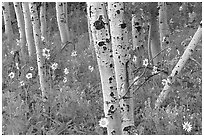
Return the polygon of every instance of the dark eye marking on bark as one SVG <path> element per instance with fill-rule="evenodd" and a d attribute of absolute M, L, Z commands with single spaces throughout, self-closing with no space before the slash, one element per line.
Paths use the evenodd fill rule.
<path fill-rule="evenodd" d="M 94 22 L 94 27 L 95 25 L 96 30 L 100 30 L 104 28 L 105 30 L 105 24 L 102 19 L 103 19 L 102 14 L 101 16 L 100 14 L 99 19 Z"/>
<path fill-rule="evenodd" d="M 105 43 L 105 42 L 102 41 L 97 44 L 100 46 L 100 47 L 106 44 Z"/>
<path fill-rule="evenodd" d="M 124 23 L 120 24 L 120 25 L 122 29 L 126 28 L 126 23 Z"/>

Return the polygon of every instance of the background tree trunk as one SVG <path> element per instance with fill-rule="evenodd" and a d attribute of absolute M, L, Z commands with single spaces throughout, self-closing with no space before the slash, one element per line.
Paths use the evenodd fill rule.
<path fill-rule="evenodd" d="M 154 57 L 161 51 L 161 48 L 159 40 L 159 36 L 158 27 L 157 16 L 158 12 L 157 7 L 157 3 L 155 2 L 151 2 L 150 4 L 149 2 L 149 6 L 151 17 L 150 17 L 151 33 L 151 37 L 150 35 L 151 41 L 151 48 L 152 58 L 154 58 L 153 61 L 153 64 L 156 65 L 157 65 L 157 64 L 161 59 L 161 55 L 159 55 L 155 58 Z"/>
<path fill-rule="evenodd" d="M 41 46 L 41 37 L 40 32 L 39 19 L 37 11 L 36 5 L 33 1 L 32 3 L 29 3 L 29 6 L 31 15 L 31 19 L 33 26 L 33 31 L 35 44 L 37 57 L 38 71 L 38 72 L 40 83 L 42 94 L 43 103 L 44 102 L 46 102 L 48 98 L 48 87 L 47 82 L 45 77 L 45 73 L 44 60 L 42 54 L 42 50 L 40 46 Z"/>
<path fill-rule="evenodd" d="M 160 44 L 162 49 L 164 49 L 166 44 L 169 44 L 164 42 L 166 41 L 163 40 L 168 39 L 169 35 L 168 36 L 168 31 L 167 16 L 167 9 L 166 2 L 158 2 L 159 10 L 159 24 L 160 40 Z"/>
<path fill-rule="evenodd" d="M 17 19 L 19 32 L 20 36 L 20 42 L 19 42 L 21 49 L 21 53 L 23 62 L 26 62 L 27 60 L 28 55 L 28 51 L 26 47 L 26 42 L 25 29 L 23 17 L 23 14 L 20 2 L 14 2 L 14 7 Z"/>
<path fill-rule="evenodd" d="M 192 39 L 185 51 L 176 65 L 172 71 L 172 72 L 169 77 L 168 75 L 167 81 L 168 81 L 170 82 L 166 82 L 166 83 L 162 91 L 157 99 L 155 103 L 155 108 L 159 108 L 162 102 L 164 101 L 171 89 L 171 83 L 172 85 L 175 81 L 176 77 L 180 72 L 181 70 L 184 66 L 187 61 L 193 53 L 196 46 L 202 36 L 202 24 L 200 24 L 198 29 Z"/>
<path fill-rule="evenodd" d="M 25 30 L 26 40 L 28 48 L 29 59 L 34 60 L 36 60 L 36 51 L 34 41 L 32 27 L 31 19 L 30 15 L 28 2 L 22 2 L 22 6 L 24 17 L 25 26 Z"/>
<path fill-rule="evenodd" d="M 130 94 L 131 89 L 127 95 L 127 90 L 129 85 L 128 80 L 128 74 L 127 67 L 129 56 L 128 52 L 129 50 L 128 39 L 127 24 L 125 23 L 124 16 L 124 4 L 122 3 L 121 3 L 112 2 L 108 3 L 108 14 L 110 22 L 110 28 L 112 45 L 114 61 L 117 86 L 117 90 L 119 95 L 120 100 L 120 104 L 122 117 L 122 134 L 128 134 L 129 127 L 130 127 L 134 125 L 133 111 L 133 96 L 131 92 Z M 126 94 L 126 98 L 124 96 Z"/>
<path fill-rule="evenodd" d="M 15 44 L 13 32 L 12 28 L 11 23 L 10 11 L 9 2 L 2 2 L 2 7 L 4 18 L 5 29 L 5 33 L 7 37 L 8 47 L 10 51 L 15 49 L 17 47 L 14 47 L 14 42 Z"/>
<path fill-rule="evenodd" d="M 47 34 L 47 30 L 46 15 L 46 2 L 42 2 L 40 8 L 40 15 L 41 29 L 41 38 L 44 42 L 45 41 L 46 44 L 48 41 Z"/>
<path fill-rule="evenodd" d="M 104 109 L 105 117 L 108 119 L 109 123 L 107 127 L 108 135 L 112 135 L 115 134 L 120 135 L 121 133 L 121 118 L 119 106 L 118 94 L 116 88 L 116 82 L 114 74 L 114 69 L 112 52 L 111 45 L 108 19 L 106 14 L 107 14 L 104 3 L 96 2 L 92 2 L 94 3 L 87 3 L 88 15 L 90 22 L 91 31 L 93 36 L 93 40 L 95 48 L 99 70 L 101 78 L 102 90 L 103 91 Z"/>
<path fill-rule="evenodd" d="M 63 11 L 63 3 L 61 2 L 56 2 L 56 6 L 57 18 L 58 26 L 60 33 L 61 41 L 64 45 L 68 40 L 68 34 L 66 26 L 66 22 L 65 13 Z"/>
<path fill-rule="evenodd" d="M 142 29 L 141 18 L 140 16 L 136 14 L 132 14 L 132 34 L 133 50 L 135 51 L 137 59 L 136 63 L 137 67 L 141 67 L 142 65 L 142 57 L 144 54 L 144 47 L 142 41 Z"/>

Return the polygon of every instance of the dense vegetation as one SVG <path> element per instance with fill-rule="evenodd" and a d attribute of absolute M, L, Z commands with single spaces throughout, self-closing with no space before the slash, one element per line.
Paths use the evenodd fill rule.
<path fill-rule="evenodd" d="M 49 58 L 44 62 L 50 77 L 49 83 L 51 86 L 47 104 L 44 104 L 42 100 L 37 65 L 32 62 L 23 65 L 18 51 L 6 51 L 8 40 L 4 32 L 4 25 L 2 25 L 2 134 L 27 135 L 63 135 L 72 134 L 85 135 L 90 134 L 95 135 L 99 135 L 107 134 L 106 128 L 100 127 L 99 122 L 104 116 L 103 107 L 102 89 L 94 48 L 90 46 L 87 21 L 86 12 L 86 3 L 68 3 L 68 22 L 72 43 L 61 50 L 56 50 L 61 44 L 60 36 L 57 24 L 55 3 L 47 3 L 46 15 L 49 39 L 43 48 L 48 51 L 43 54 Z M 193 55 L 188 61 L 177 78 L 167 98 L 163 103 L 161 109 L 154 109 L 154 103 L 164 86 L 162 82 L 169 75 L 183 53 L 197 29 L 199 24 L 202 19 L 202 3 L 187 3 L 187 4 L 176 2 L 178 3 L 167 3 L 167 20 L 171 33 L 169 39 L 170 43 L 167 48 L 163 51 L 164 57 L 161 64 L 160 70 L 155 70 L 153 65 L 144 66 L 139 69 L 135 68 L 134 75 L 136 76 L 141 73 L 145 72 L 141 79 L 140 88 L 135 88 L 134 93 L 134 128 L 131 134 L 147 135 L 158 134 L 166 134 L 193 135 L 202 134 L 202 71 L 202 41 L 198 43 L 196 50 Z M 129 42 L 131 45 L 131 13 L 138 9 L 142 10 L 143 15 L 142 19 L 143 25 L 145 51 L 143 56 L 143 60 L 148 58 L 147 50 L 148 30 L 149 13 L 145 3 L 136 3 L 133 5 L 130 3 L 125 3 L 126 16 L 128 27 Z M 19 36 L 16 18 L 12 3 L 10 3 L 11 14 L 13 31 L 17 42 L 15 46 L 19 46 L 18 43 Z M 50 111 L 44 113 L 43 106 Z"/>

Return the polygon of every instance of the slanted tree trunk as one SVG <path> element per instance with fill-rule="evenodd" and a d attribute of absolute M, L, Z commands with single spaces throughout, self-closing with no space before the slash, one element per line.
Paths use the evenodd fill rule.
<path fill-rule="evenodd" d="M 46 44 L 48 41 L 47 34 L 47 30 L 46 15 L 46 2 L 42 2 L 40 8 L 40 15 L 41 29 L 41 38 Z"/>
<path fill-rule="evenodd" d="M 8 47 L 8 51 L 15 50 L 13 49 L 17 47 L 14 47 L 14 37 L 12 28 L 11 23 L 10 11 L 9 2 L 2 2 L 2 7 L 4 18 L 5 29 L 5 33 L 7 37 Z M 5 49 L 7 49 L 6 47 Z"/>
<path fill-rule="evenodd" d="M 132 36 L 133 50 L 135 51 L 137 59 L 136 62 L 137 67 L 141 67 L 142 65 L 142 57 L 144 54 L 144 48 L 142 40 L 142 29 L 141 18 L 140 16 L 136 14 L 132 14 Z"/>
<path fill-rule="evenodd" d="M 202 36 L 202 24 L 200 24 L 197 31 L 196 32 L 191 41 L 184 52 L 180 59 L 172 71 L 172 73 L 168 76 L 167 81 L 163 89 L 155 103 L 155 108 L 159 108 L 161 105 L 161 104 L 166 98 L 171 89 L 171 84 L 174 83 L 175 80 L 177 76 L 180 72 L 184 66 L 187 61 L 193 53 L 196 46 Z"/>
<path fill-rule="evenodd" d="M 167 9 L 166 2 L 158 2 L 159 10 L 159 24 L 160 40 L 160 44 L 162 49 L 164 49 L 168 43 L 169 34 L 168 33 L 167 15 Z"/>
<path fill-rule="evenodd" d="M 22 6 L 24 18 L 25 26 L 25 30 L 26 40 L 28 48 L 29 59 L 32 60 L 36 60 L 36 51 L 34 42 L 33 33 L 32 25 L 31 20 L 29 8 L 28 2 L 22 2 Z"/>
<path fill-rule="evenodd" d="M 159 40 L 159 36 L 158 27 L 157 16 L 158 12 L 157 7 L 157 3 L 155 2 L 151 2 L 150 4 L 149 2 L 149 7 L 151 16 L 150 18 L 151 32 L 150 36 L 151 40 L 151 50 L 152 58 L 154 58 L 153 61 L 153 64 L 156 65 L 157 65 L 157 64 L 161 59 L 161 55 L 159 55 L 155 58 L 154 57 L 161 51 L 161 48 Z"/>
<path fill-rule="evenodd" d="M 110 23 L 111 40 L 112 44 L 113 56 L 114 62 L 117 87 L 118 95 L 119 93 L 121 111 L 122 117 L 122 134 L 128 134 L 129 127 L 133 126 L 134 124 L 133 111 L 133 95 L 130 91 L 132 90 L 127 91 L 129 84 L 129 83 L 127 67 L 129 57 L 128 50 L 129 52 L 128 37 L 127 24 L 125 23 L 124 16 L 124 3 L 116 2 L 111 2 L 109 3 L 108 4 L 108 15 Z M 123 95 L 127 94 L 126 95 L 126 96 Z"/>
<path fill-rule="evenodd" d="M 63 3 L 61 2 L 56 2 L 56 6 L 57 18 L 58 26 L 60 33 L 61 41 L 64 45 L 68 40 L 68 34 L 66 26 L 66 22 L 65 13 L 63 11 Z"/>
<path fill-rule="evenodd" d="M 41 90 L 42 92 L 42 96 L 43 102 L 46 102 L 48 98 L 48 90 L 49 88 L 46 80 L 45 73 L 46 75 L 45 70 L 44 64 L 45 64 L 44 60 L 45 61 L 42 55 L 41 39 L 40 35 L 41 36 L 39 23 L 39 19 L 37 11 L 36 4 L 35 2 L 31 2 L 30 4 L 29 2 L 29 6 L 31 17 L 31 19 L 33 27 L 33 32 L 35 44 L 37 57 L 38 72 L 40 83 Z"/>
<path fill-rule="evenodd" d="M 27 61 L 28 53 L 28 51 L 26 47 L 26 42 L 25 29 L 23 17 L 23 14 L 20 2 L 14 2 L 14 7 L 17 19 L 19 32 L 20 36 L 20 42 L 19 42 L 21 49 L 22 60 L 25 62 Z"/>
<path fill-rule="evenodd" d="M 104 109 L 105 117 L 108 119 L 109 123 L 107 127 L 108 135 L 112 135 L 115 134 L 120 135 L 121 133 L 121 118 L 119 106 L 118 94 L 116 88 L 116 82 L 114 72 L 114 67 L 112 51 L 111 46 L 110 36 L 109 29 L 109 25 L 107 17 L 104 3 L 98 2 L 89 2 L 91 3 L 87 3 L 88 11 L 87 10 L 89 21 L 90 19 L 90 25 L 93 38 L 94 45 L 96 53 L 99 70 L 101 78 L 102 87 L 104 104 Z"/>

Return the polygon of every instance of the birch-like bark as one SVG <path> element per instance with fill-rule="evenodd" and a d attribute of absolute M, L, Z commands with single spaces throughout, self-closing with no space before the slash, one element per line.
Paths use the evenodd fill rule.
<path fill-rule="evenodd" d="M 125 23 L 124 16 L 124 3 L 120 2 L 111 2 L 109 3 L 108 4 L 108 15 L 110 23 L 111 41 L 112 42 L 113 58 L 114 62 L 116 79 L 117 87 L 118 95 L 119 93 L 121 111 L 122 117 L 122 134 L 128 134 L 129 127 L 133 126 L 134 124 L 133 111 L 133 94 L 131 89 L 127 94 L 128 85 L 129 86 L 128 82 L 127 71 L 127 66 L 129 57 L 128 50 L 129 52 L 128 37 L 127 24 Z M 124 97 L 125 93 L 127 95 Z"/>
<path fill-rule="evenodd" d="M 160 40 L 160 44 L 162 49 L 164 49 L 168 43 L 168 40 L 167 40 L 169 36 L 168 34 L 168 30 L 167 17 L 167 9 L 166 2 L 158 2 L 159 10 L 159 24 Z"/>
<path fill-rule="evenodd" d="M 49 87 L 46 80 L 46 75 L 45 66 L 44 68 L 45 61 L 42 55 L 41 39 L 40 35 L 41 36 L 39 23 L 39 19 L 37 11 L 37 8 L 35 2 L 31 2 L 30 4 L 29 2 L 29 7 L 31 16 L 31 20 L 33 27 L 33 32 L 35 44 L 37 57 L 38 72 L 40 83 L 41 90 L 42 92 L 42 96 L 43 102 L 46 102 L 48 98 L 48 93 Z"/>
<path fill-rule="evenodd" d="M 141 18 L 140 16 L 136 14 L 132 14 L 132 34 L 133 50 L 135 51 L 137 59 L 136 62 L 137 67 L 141 67 L 142 65 L 142 57 L 144 54 L 144 48 L 142 40 L 142 29 Z"/>
<path fill-rule="evenodd" d="M 41 38 L 46 44 L 48 41 L 47 34 L 47 30 L 46 15 L 46 2 L 42 2 L 41 6 L 40 7 L 40 17 L 41 31 Z"/>
<path fill-rule="evenodd" d="M 120 109 L 117 90 L 116 87 L 116 82 L 114 72 L 114 67 L 112 51 L 111 46 L 110 36 L 109 29 L 109 25 L 107 17 L 104 3 L 100 2 L 89 2 L 91 3 L 87 3 L 88 11 L 87 10 L 89 21 L 90 19 L 90 25 L 93 38 L 94 45 L 98 63 L 101 80 L 103 95 L 104 105 L 104 109 L 105 117 L 108 119 L 109 123 L 107 127 L 108 135 L 113 135 L 115 134 L 120 135 L 121 133 L 121 120 Z"/>
<path fill-rule="evenodd" d="M 15 49 L 17 47 L 14 47 L 14 45 L 15 41 L 14 43 L 14 37 L 13 30 L 11 25 L 11 21 L 10 12 L 9 2 L 2 2 L 2 8 L 4 17 L 5 31 L 6 37 L 7 35 L 8 47 L 9 49 L 7 50 L 11 50 L 10 51 Z"/>
<path fill-rule="evenodd" d="M 65 25 L 67 33 L 67 37 L 68 41 L 71 41 L 70 33 L 69 29 L 68 18 L 67 6 L 67 2 L 64 2 L 63 5 L 63 11 L 65 15 L 66 25 Z"/>
<path fill-rule="evenodd" d="M 60 33 L 61 40 L 62 44 L 65 44 L 68 40 L 68 34 L 66 26 L 66 22 L 65 13 L 63 11 L 63 2 L 56 2 L 56 8 L 57 18 L 58 26 Z"/>
<path fill-rule="evenodd" d="M 94 46 L 92 34 L 90 25 L 90 21 L 89 16 L 90 18 L 90 12 L 87 12 L 87 21 L 88 27 L 89 41 L 89 48 L 92 52 L 92 56 L 95 57 Z M 87 11 L 89 11 L 89 6 L 87 6 Z"/>
<path fill-rule="evenodd" d="M 161 59 L 161 55 L 159 55 L 155 58 L 154 57 L 161 51 L 161 48 L 159 40 L 159 31 L 158 33 L 159 27 L 158 29 L 157 15 L 158 11 L 157 10 L 157 4 L 156 2 L 152 2 L 150 3 L 149 4 L 150 11 L 151 17 L 150 17 L 151 33 L 151 50 L 152 58 L 154 58 L 153 61 L 153 64 L 156 65 L 157 65 L 157 64 Z"/>
<path fill-rule="evenodd" d="M 175 80 L 177 75 L 178 75 L 184 66 L 187 61 L 193 53 L 195 48 L 196 48 L 197 44 L 201 38 L 202 36 L 202 24 L 200 24 L 190 43 L 189 44 L 183 54 L 180 58 L 178 62 L 172 71 L 172 72 L 169 77 L 168 75 L 167 81 L 163 89 L 155 103 L 155 108 L 159 108 L 161 104 L 166 98 L 171 89 L 171 84 L 174 83 Z"/>
<path fill-rule="evenodd" d="M 29 8 L 28 2 L 22 2 L 23 15 L 24 15 L 25 28 L 26 42 L 27 42 L 28 50 L 29 59 L 32 60 L 36 60 L 36 51 L 34 42 L 33 33 L 32 25 L 31 20 Z"/>
<path fill-rule="evenodd" d="M 19 42 L 21 49 L 21 53 L 23 61 L 26 62 L 28 58 L 27 59 L 28 55 L 28 51 L 26 45 L 26 40 L 25 31 L 25 27 L 23 18 L 23 14 L 20 2 L 14 2 L 13 5 L 14 3 L 14 7 L 15 11 L 18 24 L 18 28 L 20 36 L 20 42 Z"/>

